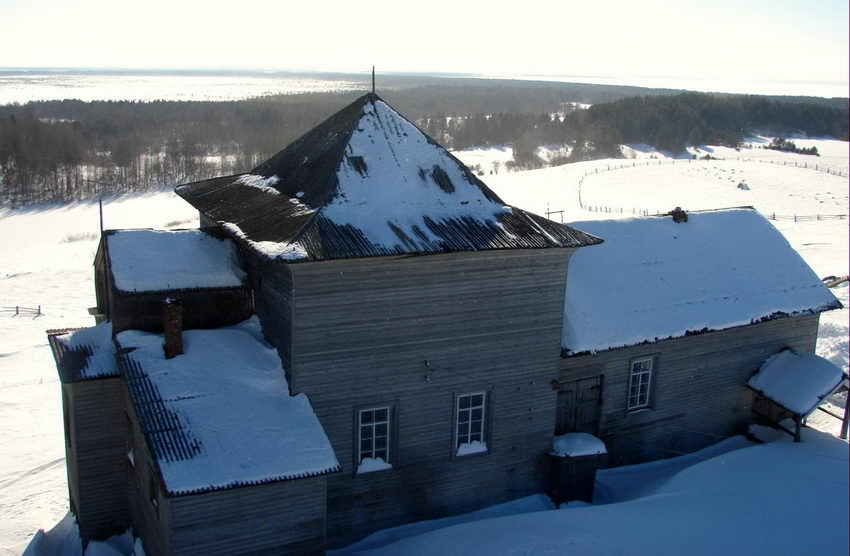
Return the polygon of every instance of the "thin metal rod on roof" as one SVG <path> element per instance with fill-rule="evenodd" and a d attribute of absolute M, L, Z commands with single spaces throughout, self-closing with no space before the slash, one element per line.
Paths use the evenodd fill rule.
<path fill-rule="evenodd" d="M 103 218 L 103 211 L 102 198 L 99 198 L 99 221 L 100 233 L 102 236 L 104 227 Z"/>
<path fill-rule="evenodd" d="M 375 94 L 375 67 L 373 64 L 372 69 L 372 94 Z"/>

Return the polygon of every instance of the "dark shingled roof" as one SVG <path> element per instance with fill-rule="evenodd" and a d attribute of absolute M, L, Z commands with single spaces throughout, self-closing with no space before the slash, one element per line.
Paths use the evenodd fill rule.
<path fill-rule="evenodd" d="M 117 377 L 119 373 L 112 355 L 112 347 L 108 330 L 103 334 L 88 334 L 96 328 L 83 328 L 50 329 L 46 331 L 51 349 L 60 379 L 63 384 L 68 384 L 88 380 Z M 72 345 L 71 340 L 74 335 L 79 333 L 83 335 L 83 340 Z"/>
<path fill-rule="evenodd" d="M 401 254 L 506 249 L 571 248 L 602 243 L 599 238 L 504 204 L 502 200 L 458 160 L 372 93 L 367 94 L 354 101 L 249 173 L 210 179 L 178 186 L 175 191 L 207 217 L 221 225 L 239 241 L 264 256 L 292 261 L 338 259 Z M 340 176 L 364 190 L 377 204 L 347 194 L 341 186 Z M 397 194 L 402 188 L 417 197 L 408 204 L 381 199 L 389 194 Z M 396 218 L 399 210 L 420 210 L 406 225 Z M 385 235 L 390 230 L 391 242 L 375 240 L 375 229 Z M 340 220 L 341 211 L 356 215 L 351 221 Z M 382 214 L 381 207 L 396 215 Z"/>

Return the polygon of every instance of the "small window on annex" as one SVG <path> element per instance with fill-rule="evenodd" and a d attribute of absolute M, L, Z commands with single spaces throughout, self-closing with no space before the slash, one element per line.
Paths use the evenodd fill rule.
<path fill-rule="evenodd" d="M 628 409 L 632 410 L 646 408 L 650 407 L 651 392 L 655 362 L 654 357 L 646 357 L 631 361 L 628 395 Z"/>
<path fill-rule="evenodd" d="M 391 432 L 392 406 L 382 406 L 357 410 L 357 473 L 366 473 L 387 470 L 392 468 L 391 457 Z"/>
<path fill-rule="evenodd" d="M 488 451 L 487 440 L 487 397 L 485 392 L 478 392 L 474 393 L 458 395 L 456 401 L 455 456 L 464 456 Z"/>

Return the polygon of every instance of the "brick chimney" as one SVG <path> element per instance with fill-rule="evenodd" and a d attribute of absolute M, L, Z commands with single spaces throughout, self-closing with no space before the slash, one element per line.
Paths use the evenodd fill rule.
<path fill-rule="evenodd" d="M 183 323 L 182 315 L 183 313 L 183 307 L 179 300 L 171 298 L 166 298 L 163 303 L 164 325 L 164 348 L 166 360 L 172 358 L 183 353 L 182 333 Z"/>

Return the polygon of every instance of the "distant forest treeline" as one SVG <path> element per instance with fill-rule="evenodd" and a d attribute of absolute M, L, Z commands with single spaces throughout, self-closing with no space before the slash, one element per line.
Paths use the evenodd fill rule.
<path fill-rule="evenodd" d="M 140 190 L 250 170 L 353 99 L 359 93 L 316 93 L 223 102 L 183 102 L 47 101 L 0 107 L 0 203 L 18 206 L 39 201 L 65 201 Z M 448 80 L 448 84 L 419 86 L 385 92 L 383 97 L 435 139 L 451 149 L 513 143 L 515 155 L 514 167 L 525 168 L 543 164 L 533 152 L 539 145 L 566 144 L 573 146 L 569 161 L 619 155 L 619 143 L 643 142 L 668 151 L 681 151 L 687 143 L 734 145 L 750 130 L 768 130 L 778 134 L 801 133 L 848 138 L 847 99 L 820 99 L 814 102 L 791 102 L 798 99 L 684 93 L 609 86 L 466 80 Z M 573 102 L 597 102 L 588 110 L 575 110 Z M 624 97 L 634 89 L 646 95 Z"/>

